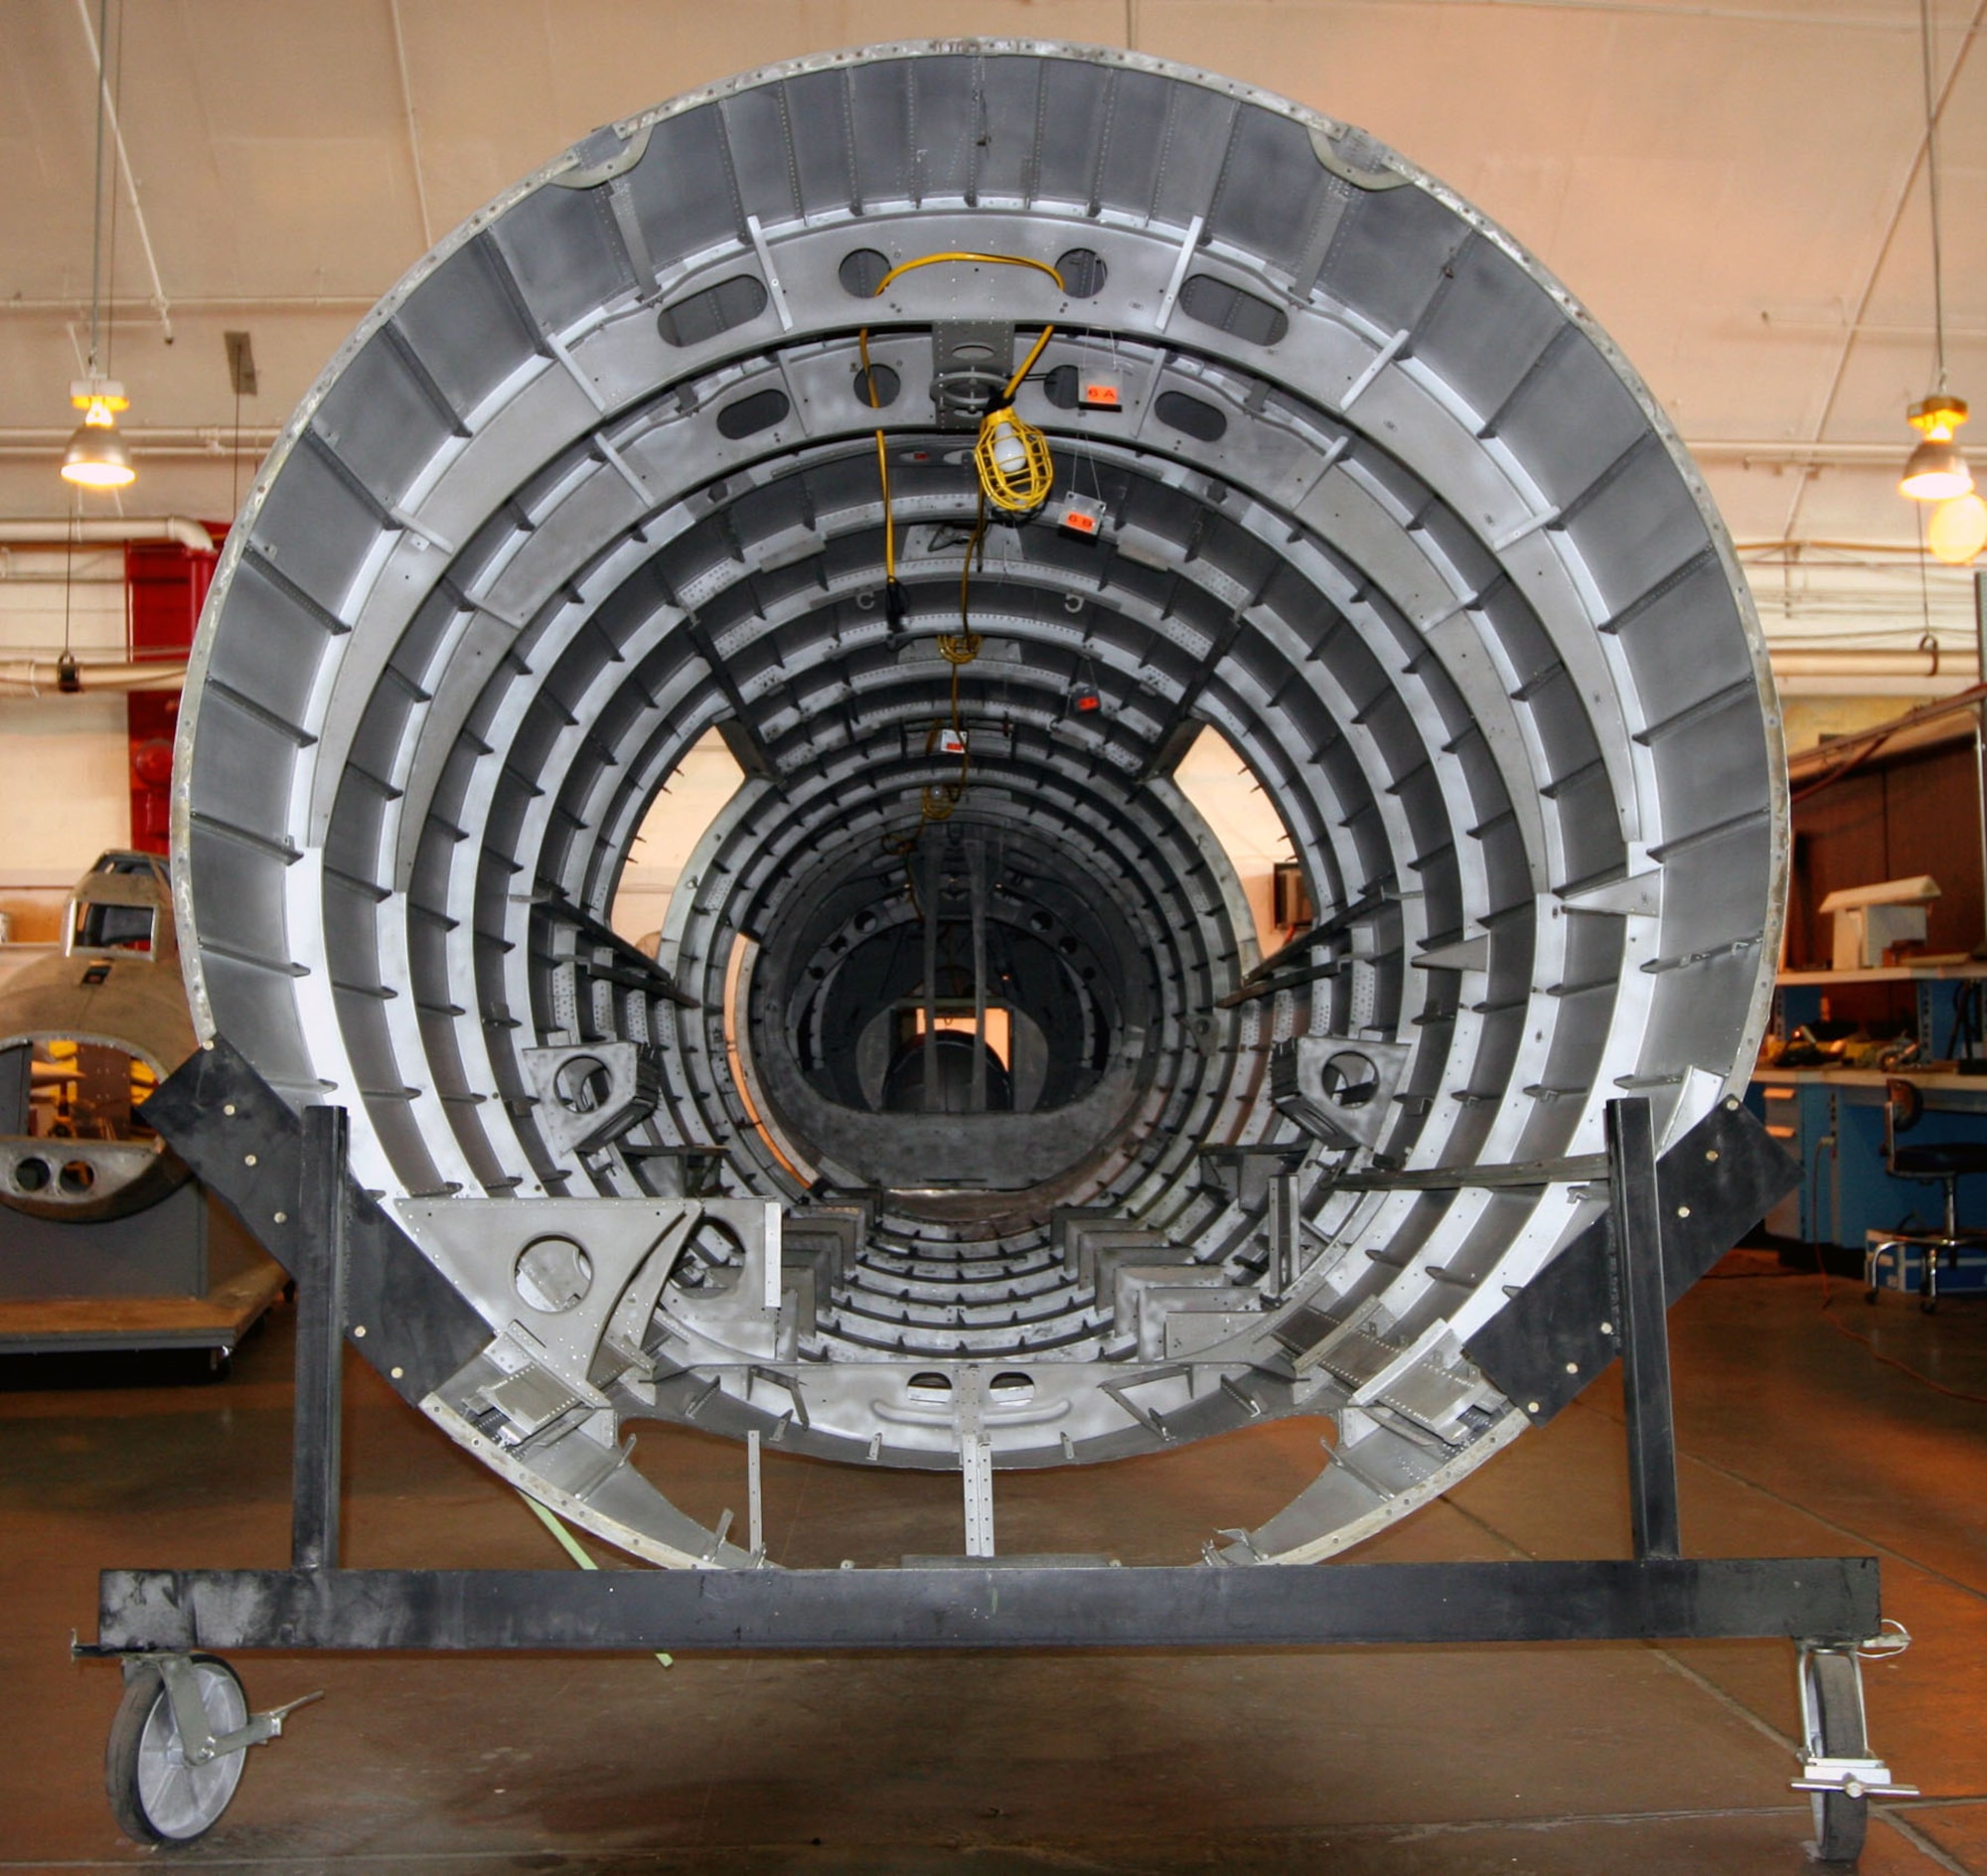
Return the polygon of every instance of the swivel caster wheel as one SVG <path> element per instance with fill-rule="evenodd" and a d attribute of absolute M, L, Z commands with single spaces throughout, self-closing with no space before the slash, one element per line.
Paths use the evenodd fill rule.
<path fill-rule="evenodd" d="M 105 1762 L 106 1789 L 113 1817 L 127 1836 L 137 1843 L 187 1842 L 203 1836 L 220 1818 L 234 1796 L 244 1769 L 244 1751 L 238 1748 L 191 1765 L 161 1664 L 147 1660 L 131 1670 L 109 1734 Z M 248 1704 L 239 1678 L 225 1661 L 211 1654 L 195 1654 L 187 1661 L 214 1740 L 238 1732 L 249 1720 Z"/>
<path fill-rule="evenodd" d="M 1921 1313 L 1928 1315 L 1935 1314 L 1938 1306 L 1938 1298 L 1933 1295 L 1921 1298 L 1918 1306 Z"/>
<path fill-rule="evenodd" d="M 1868 1752 L 1860 1670 L 1854 1653 L 1818 1650 L 1803 1652 L 1801 1666 L 1810 1758 L 1818 1759 L 1862 1759 Z M 1814 1826 L 1813 1857 L 1817 1863 L 1854 1866 L 1863 1848 L 1868 1824 L 1869 1798 L 1840 1791 L 1809 1792 Z"/>

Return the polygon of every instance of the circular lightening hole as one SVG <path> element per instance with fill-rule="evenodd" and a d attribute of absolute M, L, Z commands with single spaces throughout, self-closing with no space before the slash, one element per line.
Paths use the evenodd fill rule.
<path fill-rule="evenodd" d="M 889 270 L 890 262 L 884 254 L 872 248 L 858 248 L 847 253 L 839 266 L 839 276 L 843 289 L 854 298 L 873 298 L 877 288 Z"/>
<path fill-rule="evenodd" d="M 852 388 L 856 402 L 864 407 L 886 408 L 895 402 L 901 388 L 901 377 L 891 366 L 873 361 L 866 371 L 858 367 L 852 377 Z"/>
<path fill-rule="evenodd" d="M 1055 263 L 1057 272 L 1061 277 L 1065 294 L 1074 299 L 1093 298 L 1104 288 L 1109 271 L 1102 257 L 1092 249 L 1079 247 L 1064 252 Z"/>
<path fill-rule="evenodd" d="M 591 1263 L 583 1249 L 573 1240 L 555 1235 L 535 1240 L 519 1256 L 513 1281 L 520 1297 L 531 1309 L 545 1314 L 560 1314 L 577 1306 L 585 1297 L 593 1281 Z"/>
<path fill-rule="evenodd" d="M 58 1183 L 65 1193 L 77 1196 L 85 1194 L 94 1186 L 97 1172 L 87 1161 L 76 1160 L 64 1164 L 58 1176 Z"/>
<path fill-rule="evenodd" d="M 31 1156 L 19 1162 L 14 1170 L 14 1184 L 23 1192 L 38 1193 L 46 1189 L 51 1181 L 51 1170 L 46 1161 Z"/>
<path fill-rule="evenodd" d="M 596 1057 L 581 1055 L 562 1063 L 553 1075 L 553 1092 L 562 1107 L 571 1114 L 581 1115 L 597 1112 L 606 1102 L 612 1089 L 612 1074 L 604 1063 Z"/>
<path fill-rule="evenodd" d="M 1343 1109 L 1358 1109 L 1370 1104 L 1378 1093 L 1379 1070 L 1369 1057 L 1354 1051 L 1342 1051 L 1330 1057 L 1322 1067 L 1321 1076 L 1324 1093 Z"/>

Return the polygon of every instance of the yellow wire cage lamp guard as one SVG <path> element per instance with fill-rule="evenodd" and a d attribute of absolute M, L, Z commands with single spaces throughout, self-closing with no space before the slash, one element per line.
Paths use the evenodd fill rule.
<path fill-rule="evenodd" d="M 1014 396 L 1043 352 L 1055 328 L 1046 326 L 1023 362 L 981 420 L 974 456 L 979 481 L 989 504 L 1006 513 L 1029 513 L 1045 502 L 1053 484 L 1053 462 L 1045 435 L 1015 415 L 1012 406 Z M 1060 290 L 1064 284 L 1057 268 L 1031 257 L 953 250 L 919 257 L 891 268 L 877 284 L 874 295 L 879 296 L 898 278 L 913 269 L 944 262 L 982 263 L 1027 267 L 1047 275 Z M 866 369 L 866 330 L 862 336 Z"/>
<path fill-rule="evenodd" d="M 1047 499 L 1053 480 L 1053 464 L 1047 440 L 1040 430 L 1018 418 L 1008 404 L 990 409 L 982 419 L 974 455 L 980 482 L 990 504 L 1008 513 L 1030 513 Z"/>

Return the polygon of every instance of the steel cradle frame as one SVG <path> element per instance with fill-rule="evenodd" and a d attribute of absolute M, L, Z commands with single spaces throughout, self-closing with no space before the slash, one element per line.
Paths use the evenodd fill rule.
<path fill-rule="evenodd" d="M 1860 1852 L 1871 1795 L 1910 1795 L 1868 1747 L 1858 1659 L 1882 1632 L 1878 1558 L 1692 1558 L 1682 1555 L 1665 1310 L 1786 1185 L 1789 1164 L 1737 1102 L 1726 1101 L 1658 1163 L 1647 1100 L 1619 1099 L 1608 1107 L 1609 1215 L 1517 1296 L 1468 1353 L 1535 1420 L 1555 1413 L 1617 1351 L 1622 1358 L 1633 1554 L 1621 1559 L 1262 1567 L 1095 1567 L 962 1558 L 939 1567 L 815 1570 L 352 1570 L 339 1566 L 342 1347 L 357 1324 L 383 1314 L 349 1295 L 349 1239 L 380 1216 L 346 1172 L 347 1114 L 330 1106 L 291 1115 L 224 1041 L 199 1053 L 156 1096 L 149 1116 L 204 1177 L 244 1161 L 220 1143 L 231 1117 L 251 1113 L 280 1136 L 257 1184 L 295 1192 L 295 1224 L 278 1248 L 296 1281 L 298 1314 L 292 1563 L 288 1570 L 110 1569 L 101 1574 L 97 1641 L 72 1644 L 78 1657 L 114 1657 L 170 1717 L 175 1766 L 211 1767 L 280 1734 L 287 1706 L 224 1727 L 192 1665 L 219 1650 L 779 1650 L 1318 1646 L 1783 1637 L 1796 1643 L 1804 1738 L 1799 1788 L 1813 1795 L 1819 1853 L 1849 1863 Z M 227 1788 L 195 1836 L 216 1822 L 235 1784 Z"/>

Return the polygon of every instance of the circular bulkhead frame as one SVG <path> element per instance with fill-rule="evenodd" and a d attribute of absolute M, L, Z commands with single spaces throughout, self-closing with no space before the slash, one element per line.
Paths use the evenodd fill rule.
<path fill-rule="evenodd" d="M 354 1170 L 490 1323 L 493 1348 L 477 1373 L 420 1377 L 428 1412 L 498 1469 L 631 1551 L 668 1563 L 748 1564 L 616 1461 L 624 1422 L 670 1417 L 862 1465 L 954 1467 L 977 1438 L 998 1468 L 1111 1459 L 1287 1413 L 1333 1420 L 1333 1460 L 1290 1508 L 1217 1556 L 1300 1562 L 1341 1548 L 1466 1472 L 1527 1424 L 1460 1349 L 1592 1216 L 1605 1102 L 1641 1091 L 1673 1140 L 1744 1074 L 1761 1032 L 1785 890 L 1784 757 L 1762 642 L 1723 526 L 1655 400 L 1579 304 L 1485 217 L 1362 133 L 1256 89 L 1131 53 L 971 40 L 819 56 L 704 88 L 597 133 L 464 223 L 370 314 L 285 426 L 229 539 L 199 633 L 177 751 L 173 876 L 194 1010 L 291 1102 L 349 1106 Z M 1315 922 L 1265 961 L 1232 864 L 1170 776 L 1202 725 L 1239 751 L 1288 830 Z M 691 743 L 715 727 L 747 774 L 684 872 L 654 961 L 609 929 L 614 894 L 645 816 Z M 1047 499 L 981 524 L 974 431 L 1020 368 L 1011 413 L 1048 443 Z M 1342 1188 L 1344 1173 L 1541 1163 L 1536 1184 L 1443 1190 Z M 780 1259 L 753 1218 L 784 1209 Z"/>

